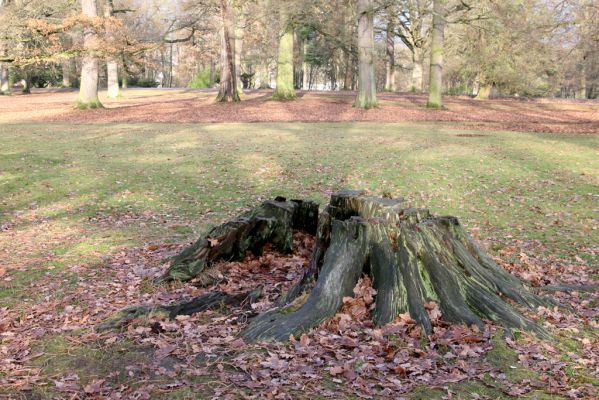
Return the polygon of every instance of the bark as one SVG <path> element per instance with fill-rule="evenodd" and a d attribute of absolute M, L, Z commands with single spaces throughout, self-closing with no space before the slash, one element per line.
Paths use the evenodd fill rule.
<path fill-rule="evenodd" d="M 69 58 L 61 61 L 62 79 L 62 86 L 66 88 L 70 88 L 71 86 L 71 80 L 74 69 L 74 62 L 73 60 Z"/>
<path fill-rule="evenodd" d="M 215 65 L 214 61 L 211 60 L 210 63 L 210 69 L 209 82 L 209 86 L 210 88 L 214 87 L 215 83 Z"/>
<path fill-rule="evenodd" d="M 315 232 L 318 213 L 318 205 L 314 202 L 295 200 L 288 201 L 283 198 L 278 198 L 272 201 L 268 201 L 228 222 L 212 229 L 207 236 L 200 239 L 176 257 L 161 281 L 188 281 L 194 279 L 202 285 L 206 285 L 213 282 L 211 267 L 215 262 L 222 260 L 238 260 L 243 259 L 248 251 L 256 254 L 260 254 L 264 245 L 268 242 L 272 243 L 277 250 L 286 253 L 291 252 L 293 229 L 301 229 L 311 233 Z"/>
<path fill-rule="evenodd" d="M 241 94 L 243 90 L 243 83 L 241 79 L 241 75 L 242 53 L 244 41 L 244 32 L 243 27 L 245 24 L 244 16 L 241 10 L 236 21 L 235 28 L 235 38 L 234 42 L 235 50 L 235 69 L 237 88 L 238 92 Z"/>
<path fill-rule="evenodd" d="M 118 70 L 118 66 L 117 62 L 114 57 L 109 56 L 106 61 L 107 75 L 107 96 L 110 98 L 116 98 L 120 95 L 119 88 Z M 107 18 L 112 18 L 114 11 L 114 6 L 112 0 L 107 1 L 104 9 L 104 16 Z M 112 33 L 109 28 L 107 28 L 106 35 L 108 39 L 112 39 L 113 37 Z"/>
<path fill-rule="evenodd" d="M 118 66 L 117 62 L 113 59 L 109 59 L 107 62 L 107 94 L 109 98 L 118 98 L 120 94 L 119 86 L 118 71 Z"/>
<path fill-rule="evenodd" d="M 373 15 L 374 13 L 372 0 L 358 0 L 357 6 L 358 14 L 358 38 L 359 72 L 358 93 L 354 105 L 355 107 L 367 109 L 375 107 L 378 105 L 376 94 L 376 89 L 374 65 L 374 22 Z"/>
<path fill-rule="evenodd" d="M 23 79 L 21 80 L 22 88 L 22 93 L 25 94 L 31 94 L 31 80 L 30 76 L 28 72 L 25 72 L 23 75 Z"/>
<path fill-rule="evenodd" d="M 481 83 L 480 82 L 478 92 L 475 98 L 479 100 L 488 100 L 490 97 L 492 93 L 494 86 L 493 84 Z"/>
<path fill-rule="evenodd" d="M 296 95 L 294 87 L 293 62 L 294 48 L 294 33 L 292 24 L 290 22 L 289 17 L 282 6 L 280 13 L 281 35 L 279 41 L 279 45 L 277 63 L 277 69 L 276 88 L 273 96 L 275 99 L 286 100 L 294 99 Z"/>
<path fill-rule="evenodd" d="M 587 87 L 586 70 L 586 66 L 584 62 L 581 68 L 580 77 L 580 81 L 578 89 L 575 94 L 575 98 L 580 99 L 586 99 L 587 97 Z"/>
<path fill-rule="evenodd" d="M 481 326 L 486 318 L 509 328 L 525 329 L 546 337 L 546 331 L 524 316 L 505 299 L 530 309 L 540 305 L 548 305 L 552 303 L 532 293 L 516 278 L 494 263 L 471 239 L 455 217 L 434 217 L 425 209 L 404 208 L 402 200 L 369 197 L 363 191 L 343 191 L 333 195 L 325 215 L 319 222 L 330 227 L 330 240 L 326 240 L 326 234 L 316 240 L 314 259 L 318 259 L 317 251 L 324 255 L 316 284 L 303 304 L 298 296 L 305 287 L 298 291 L 295 287 L 285 296 L 281 306 L 256 317 L 241 335 L 248 340 L 287 340 L 290 335 L 300 335 L 335 314 L 341 305 L 344 296 L 350 296 L 362 272 L 369 272 L 377 293 L 373 320 L 378 325 L 386 324 L 402 313 L 407 313 L 422 326 L 427 334 L 432 333 L 432 325 L 424 304 L 430 301 L 438 302 L 445 321 Z M 318 235 L 324 233 L 320 225 Z"/>
<path fill-rule="evenodd" d="M 427 108 L 440 108 L 443 106 L 442 101 L 442 90 L 443 84 L 442 79 L 445 25 L 444 4 L 443 0 L 434 0 L 433 5 L 433 21 L 431 46 L 430 69 L 429 98 L 428 96 Z"/>
<path fill-rule="evenodd" d="M 11 91 L 9 79 L 9 68 L 7 63 L 0 63 L 0 95 L 7 95 L 11 94 Z"/>
<path fill-rule="evenodd" d="M 393 32 L 394 28 L 392 21 L 388 21 L 387 25 L 386 38 L 386 51 L 387 57 L 386 70 L 385 91 L 392 92 L 398 91 L 397 90 L 395 78 L 395 72 L 394 36 Z"/>
<path fill-rule="evenodd" d="M 343 90 L 351 90 L 352 88 L 353 76 L 353 57 L 351 53 L 349 52 L 345 52 L 345 61 L 346 59 L 344 77 Z"/>
<path fill-rule="evenodd" d="M 306 57 L 308 45 L 308 39 L 304 39 L 302 45 L 302 89 L 304 90 L 308 90 L 309 88 L 309 66 L 305 59 Z"/>
<path fill-rule="evenodd" d="M 413 66 L 411 79 L 412 83 L 412 88 L 411 88 L 413 92 L 421 92 L 423 89 L 423 53 L 422 49 L 414 48 L 412 55 L 412 60 Z"/>
<path fill-rule="evenodd" d="M 92 27 L 86 26 L 84 29 L 84 45 L 85 53 L 82 59 L 82 66 L 79 95 L 77 102 L 77 107 L 82 109 L 103 107 L 98 98 L 98 61 L 93 52 L 97 39 L 97 35 Z M 97 8 L 95 0 L 81 0 L 82 10 L 83 15 L 90 17 L 97 17 Z"/>
<path fill-rule="evenodd" d="M 223 27 L 221 31 L 221 62 L 220 85 L 219 92 L 216 100 L 219 102 L 234 102 L 241 101 L 237 89 L 235 68 L 234 45 L 231 40 L 232 36 L 233 23 L 229 0 L 221 0 L 221 14 L 223 23 Z"/>
<path fill-rule="evenodd" d="M 121 79 L 121 85 L 122 89 L 127 89 L 128 87 L 128 76 L 127 72 L 123 71 L 123 73 Z"/>
<path fill-rule="evenodd" d="M 107 319 L 96 327 L 96 330 L 100 332 L 104 331 L 124 328 L 136 319 L 160 315 L 164 315 L 170 319 L 174 319 L 180 315 L 190 315 L 200 312 L 213 309 L 219 309 L 225 306 L 242 306 L 248 309 L 260 296 L 263 288 L 259 287 L 251 291 L 238 295 L 230 295 L 220 291 L 210 292 L 187 301 L 180 302 L 170 305 L 148 306 L 135 306 L 124 309 Z"/>

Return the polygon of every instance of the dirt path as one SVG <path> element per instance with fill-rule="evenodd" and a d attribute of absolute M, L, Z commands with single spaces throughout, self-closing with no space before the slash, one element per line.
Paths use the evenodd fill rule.
<path fill-rule="evenodd" d="M 584 101 L 551 99 L 527 100 L 501 99 L 486 101 L 479 101 L 464 97 L 445 97 L 446 110 L 429 110 L 424 107 L 426 96 L 421 94 L 379 94 L 381 108 L 366 111 L 352 108 L 353 92 L 299 92 L 298 100 L 290 102 L 277 102 L 270 99 L 271 91 L 254 91 L 246 93 L 241 104 L 214 104 L 214 91 L 143 89 L 132 89 L 127 91 L 121 100 L 109 100 L 101 95 L 105 109 L 82 111 L 71 108 L 77 93 L 72 91 L 62 91 L 52 92 L 40 90 L 31 95 L 14 95 L 10 97 L 0 97 L 0 122 L 28 122 L 119 123 L 154 122 L 163 123 L 270 122 L 351 122 L 355 121 L 384 122 L 424 121 L 445 122 L 452 125 L 459 123 L 460 128 L 471 129 L 589 134 L 599 134 L 599 103 L 595 101 Z"/>

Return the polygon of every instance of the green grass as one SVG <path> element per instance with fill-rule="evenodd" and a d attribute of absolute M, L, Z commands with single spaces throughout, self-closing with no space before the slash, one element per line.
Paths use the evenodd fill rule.
<path fill-rule="evenodd" d="M 599 243 L 598 211 L 599 137 L 505 132 L 460 131 L 429 124 L 384 124 L 358 123 L 320 124 L 282 123 L 274 124 L 117 124 L 93 125 L 41 124 L 0 124 L 0 223 L 12 223 L 7 232 L 0 232 L 0 251 L 8 256 L 3 261 L 9 267 L 10 281 L 0 280 L 0 300 L 4 306 L 25 310 L 39 298 L 30 285 L 41 276 L 59 273 L 72 264 L 85 263 L 102 268 L 102 259 L 117 251 L 142 244 L 192 239 L 207 228 L 261 201 L 279 195 L 325 202 L 330 192 L 342 188 L 364 188 L 405 198 L 413 206 L 428 207 L 436 214 L 454 214 L 479 238 L 493 240 L 492 252 L 496 253 L 512 240 L 540 240 L 546 253 L 569 259 L 579 256 L 596 266 L 597 258 L 580 250 Z M 56 295 L 67 292 L 77 277 L 66 277 Z M 498 362 L 512 363 L 511 354 L 496 351 Z M 463 386 L 464 396 L 477 388 Z M 187 399 L 188 393 L 183 388 L 177 396 Z M 572 371 L 585 381 L 587 373 Z M 511 368 L 506 372 L 515 374 L 523 371 Z"/>

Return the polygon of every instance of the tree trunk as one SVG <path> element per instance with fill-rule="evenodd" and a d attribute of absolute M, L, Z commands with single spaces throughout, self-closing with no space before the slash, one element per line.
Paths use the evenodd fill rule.
<path fill-rule="evenodd" d="M 128 87 L 128 75 L 126 71 L 125 72 L 123 67 L 123 70 L 121 80 L 121 85 L 122 89 L 127 89 Z"/>
<path fill-rule="evenodd" d="M 343 90 L 351 90 L 352 83 L 353 79 L 353 57 L 351 53 L 346 51 L 344 54 L 345 54 L 345 69 L 343 86 Z"/>
<path fill-rule="evenodd" d="M 235 35 L 234 45 L 235 47 L 235 69 L 237 88 L 239 94 L 243 94 L 243 83 L 241 79 L 241 75 L 242 53 L 244 41 L 244 33 L 243 26 L 245 25 L 245 21 L 242 10 L 240 10 L 238 18 L 236 19 L 235 30 L 234 29 Z"/>
<path fill-rule="evenodd" d="M 412 61 L 413 65 L 411 81 L 412 81 L 412 85 L 411 90 L 414 92 L 422 92 L 423 88 L 423 57 L 422 53 L 423 53 L 422 49 L 415 47 L 412 53 Z"/>
<path fill-rule="evenodd" d="M 214 87 L 215 83 L 215 63 L 212 59 L 210 62 L 210 68 L 209 83 L 209 87 L 212 88 Z"/>
<path fill-rule="evenodd" d="M 358 0 L 357 6 L 358 14 L 358 44 L 359 66 L 359 74 L 358 93 L 353 106 L 366 109 L 372 108 L 377 106 L 375 73 L 374 68 L 374 39 L 373 0 Z"/>
<path fill-rule="evenodd" d="M 11 91 L 9 79 L 9 68 L 7 63 L 0 63 L 0 95 L 7 95 L 11 94 Z"/>
<path fill-rule="evenodd" d="M 293 77 L 293 72 L 294 38 L 293 27 L 285 10 L 283 5 L 280 12 L 281 35 L 279 40 L 279 44 L 277 64 L 277 69 L 276 88 L 273 97 L 280 100 L 290 100 L 295 98 L 295 93 Z"/>
<path fill-rule="evenodd" d="M 307 38 L 303 40 L 302 47 L 302 89 L 304 90 L 308 90 L 309 88 L 309 66 L 307 62 L 306 61 L 306 57 L 308 46 L 308 40 Z"/>
<path fill-rule="evenodd" d="M 234 102 L 241 101 L 237 90 L 234 53 L 234 49 L 231 38 L 232 36 L 232 16 L 230 8 L 229 0 L 221 0 L 221 14 L 223 22 L 223 26 L 221 32 L 221 63 L 220 86 L 217 98 L 217 102 Z"/>
<path fill-rule="evenodd" d="M 440 108 L 443 106 L 442 101 L 442 76 L 443 62 L 444 42 L 445 20 L 443 0 L 434 0 L 433 5 L 433 20 L 430 63 L 430 72 L 429 95 L 427 105 L 430 108 Z"/>
<path fill-rule="evenodd" d="M 488 100 L 490 97 L 492 93 L 494 86 L 493 84 L 481 83 L 480 82 L 478 92 L 475 98 L 475 99 L 480 100 Z"/>
<path fill-rule="evenodd" d="M 118 67 L 117 62 L 113 59 L 109 59 L 107 62 L 107 94 L 109 98 L 118 98 L 120 94 L 119 86 L 118 71 Z"/>
<path fill-rule="evenodd" d="M 96 47 L 97 35 L 93 27 L 86 25 L 84 28 L 84 45 L 85 53 L 82 60 L 82 66 L 79 95 L 77 102 L 77 107 L 82 109 L 103 107 L 98 98 L 98 60 L 93 54 L 94 47 Z M 84 16 L 93 18 L 97 17 L 97 9 L 95 0 L 81 0 L 82 12 Z"/>
<path fill-rule="evenodd" d="M 73 72 L 73 60 L 69 58 L 61 61 L 62 79 L 62 86 L 66 88 L 70 88 L 71 86 L 71 79 Z"/>
<path fill-rule="evenodd" d="M 107 96 L 110 98 L 118 98 L 119 93 L 118 65 L 114 57 L 110 56 L 106 59 L 107 77 Z M 114 9 L 114 5 L 112 0 L 107 1 L 104 9 L 104 16 L 108 19 L 113 18 Z M 109 40 L 113 40 L 113 36 L 110 27 L 110 23 L 109 21 L 106 31 L 106 36 Z"/>
<path fill-rule="evenodd" d="M 395 78 L 395 56 L 394 51 L 395 45 L 394 41 L 393 24 L 390 19 L 387 24 L 386 39 L 386 51 L 387 57 L 386 70 L 385 91 L 389 92 L 393 92 L 397 91 L 396 83 Z"/>
<path fill-rule="evenodd" d="M 575 98 L 580 99 L 586 99 L 587 97 L 587 89 L 586 68 L 585 63 L 584 60 L 581 69 L 580 76 L 579 85 L 578 89 L 575 94 Z"/>
<path fill-rule="evenodd" d="M 248 340 L 287 340 L 290 335 L 299 335 L 334 315 L 342 304 L 343 297 L 352 295 L 352 291 L 362 273 L 366 272 L 371 275 L 377 293 L 373 319 L 378 326 L 393 321 L 399 314 L 407 313 L 422 326 L 427 334 L 432 333 L 432 325 L 426 309 L 426 303 L 433 301 L 438 303 L 446 321 L 483 327 L 483 319 L 489 319 L 510 328 L 526 329 L 546 336 L 545 331 L 510 305 L 504 298 L 531 309 L 551 303 L 528 291 L 521 282 L 493 262 L 471 239 L 455 217 L 433 217 L 427 210 L 404 208 L 401 200 L 368 197 L 363 191 L 343 191 L 332 195 L 330 204 L 320 218 L 314 253 L 310 265 L 322 264 L 316 283 L 304 304 L 289 304 L 257 316 L 241 335 Z M 284 304 L 293 301 L 307 286 L 298 289 L 294 287 L 284 299 Z"/>
<path fill-rule="evenodd" d="M 22 93 L 25 94 L 31 94 L 31 79 L 29 71 L 25 70 L 23 70 L 23 77 L 21 81 L 22 87 Z"/>

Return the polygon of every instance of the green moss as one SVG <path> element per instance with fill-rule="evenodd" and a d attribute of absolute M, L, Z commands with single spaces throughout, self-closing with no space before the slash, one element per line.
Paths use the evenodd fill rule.
<path fill-rule="evenodd" d="M 92 101 L 87 102 L 80 99 L 78 99 L 75 104 L 75 108 L 78 109 L 82 110 L 91 109 L 103 108 L 103 106 L 99 99 L 96 99 Z"/>
<path fill-rule="evenodd" d="M 496 368 L 505 374 L 510 382 L 518 383 L 526 379 L 532 379 L 537 378 L 538 374 L 529 369 L 526 368 L 519 363 L 517 353 L 507 345 L 503 337 L 503 331 L 499 331 L 492 337 L 491 342 L 494 346 L 487 354 L 487 360 Z"/>
<path fill-rule="evenodd" d="M 109 385 L 118 385 L 130 379 L 127 367 L 136 364 L 145 364 L 150 362 L 149 350 L 140 348 L 131 342 L 123 341 L 108 345 L 98 344 L 75 345 L 78 340 L 73 336 L 74 342 L 68 339 L 72 336 L 61 335 L 57 336 L 47 336 L 33 345 L 33 353 L 42 353 L 41 357 L 34 359 L 33 366 L 40 368 L 43 375 L 50 376 L 58 380 L 62 377 L 75 373 L 79 378 L 77 383 L 83 386 L 91 382 L 95 379 L 106 379 Z M 45 386 L 37 385 L 34 391 L 37 395 L 50 396 L 56 395 L 54 384 Z"/>

